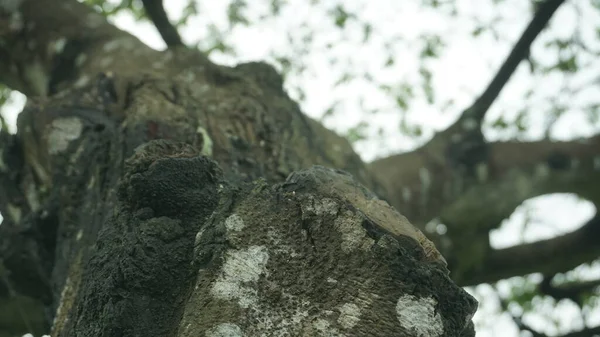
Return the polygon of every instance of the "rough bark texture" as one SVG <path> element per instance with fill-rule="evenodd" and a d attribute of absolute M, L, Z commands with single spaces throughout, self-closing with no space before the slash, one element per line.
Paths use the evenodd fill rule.
<path fill-rule="evenodd" d="M 0 70 L 4 82 L 32 97 L 19 117 L 17 136 L 2 132 L 0 212 L 6 217 L 0 229 L 1 277 L 0 336 L 52 332 L 52 336 L 473 336 L 471 319 L 477 302 L 450 279 L 445 260 L 427 238 L 377 195 L 383 195 L 383 190 L 345 140 L 303 115 L 283 91 L 281 78 L 274 69 L 264 63 L 248 63 L 232 68 L 213 65 L 201 53 L 181 48 L 165 52 L 152 51 L 131 36 L 108 25 L 97 13 L 75 1 L 52 0 L 44 12 L 39 10 L 39 1 L 31 0 L 2 5 L 3 44 L 0 51 L 7 61 Z"/>

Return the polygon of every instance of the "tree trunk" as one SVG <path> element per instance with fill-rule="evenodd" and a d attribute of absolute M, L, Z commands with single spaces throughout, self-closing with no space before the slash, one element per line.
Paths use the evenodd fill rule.
<path fill-rule="evenodd" d="M 383 190 L 367 173 L 366 167 L 345 140 L 303 115 L 282 89 L 282 80 L 274 69 L 263 63 L 246 63 L 233 68 L 214 65 L 198 52 L 180 48 L 161 53 L 151 50 L 132 37 L 108 25 L 101 17 L 79 3 L 56 0 L 45 12 L 35 8 L 35 1 L 24 1 L 19 10 L 25 28 L 32 21 L 38 47 L 58 53 L 47 59 L 33 59 L 8 82 L 31 97 L 20 117 L 18 135 L 2 134 L 1 210 L 5 218 L 0 230 L 1 269 L 0 336 L 51 332 L 52 336 L 474 336 L 472 318 L 477 301 L 450 280 L 444 258 L 424 235 L 384 201 L 374 196 Z"/>

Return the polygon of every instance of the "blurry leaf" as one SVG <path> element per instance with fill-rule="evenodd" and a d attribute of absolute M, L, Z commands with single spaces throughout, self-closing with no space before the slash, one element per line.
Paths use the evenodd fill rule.
<path fill-rule="evenodd" d="M 363 43 L 368 41 L 371 35 L 372 31 L 372 25 L 368 23 L 365 23 L 363 26 Z"/>
<path fill-rule="evenodd" d="M 485 27 L 481 26 L 476 27 L 473 31 L 472 34 L 474 37 L 478 37 L 485 29 Z"/>
<path fill-rule="evenodd" d="M 525 311 L 531 311 L 532 307 L 532 302 L 533 298 L 540 295 L 538 291 L 537 284 L 531 281 L 524 278 L 519 278 L 519 280 L 514 282 L 511 286 L 510 293 L 507 299 L 509 301 L 518 304 Z"/>
<path fill-rule="evenodd" d="M 423 79 L 423 84 L 422 88 L 426 97 L 426 99 L 429 104 L 433 104 L 434 102 L 434 92 L 432 84 L 432 74 L 429 70 L 422 66 L 419 70 L 419 72 L 421 75 Z"/>
<path fill-rule="evenodd" d="M 282 6 L 287 2 L 284 0 L 271 0 L 271 4 L 270 8 L 271 10 L 271 14 L 275 16 L 280 14 Z"/>
<path fill-rule="evenodd" d="M 528 112 L 524 109 L 523 109 L 519 111 L 515 120 L 515 125 L 517 129 L 520 132 L 522 132 L 526 131 L 527 127 L 526 119 L 527 113 Z"/>
<path fill-rule="evenodd" d="M 354 75 L 348 73 L 344 73 L 334 84 L 334 86 L 337 86 L 344 83 L 348 83 L 349 82 L 355 78 Z"/>
<path fill-rule="evenodd" d="M 355 16 L 352 14 L 347 12 L 341 5 L 337 5 L 333 11 L 331 13 L 333 16 L 335 25 L 340 28 L 344 28 L 346 23 L 348 19 L 352 18 Z"/>
<path fill-rule="evenodd" d="M 559 70 L 572 73 L 577 71 L 578 67 L 575 54 L 566 59 L 562 59 L 553 67 Z"/>
<path fill-rule="evenodd" d="M 140 1 L 128 0 L 123 0 L 115 4 L 115 3 L 105 0 L 83 0 L 83 3 L 89 5 L 101 14 L 107 17 L 114 15 L 124 10 L 130 11 L 136 20 L 138 20 L 145 17 L 145 13 L 143 9 L 143 6 Z"/>
<path fill-rule="evenodd" d="M 368 126 L 367 122 L 361 121 L 360 123 L 353 127 L 347 130 L 345 136 L 347 138 L 349 142 L 353 143 L 362 140 L 366 139 L 366 130 Z"/>
<path fill-rule="evenodd" d="M 188 20 L 193 16 L 198 14 L 197 2 L 194 0 L 188 0 L 188 1 L 187 5 L 183 8 L 181 16 L 174 24 L 177 27 L 183 26 L 187 24 Z"/>
<path fill-rule="evenodd" d="M 228 5 L 227 15 L 230 22 L 230 26 L 234 26 L 237 24 L 241 24 L 246 26 L 250 24 L 249 20 L 246 17 L 243 12 L 247 6 L 246 2 L 243 0 L 234 0 Z"/>
<path fill-rule="evenodd" d="M 440 53 L 443 46 L 444 46 L 440 36 L 436 35 L 426 35 L 421 37 L 424 39 L 425 46 L 423 48 L 420 54 L 422 58 L 429 58 L 438 57 Z"/>
<path fill-rule="evenodd" d="M 414 96 L 413 88 L 408 83 L 404 83 L 398 87 L 395 97 L 395 101 L 397 106 L 402 110 L 407 110 L 409 106 L 409 102 Z"/>
<path fill-rule="evenodd" d="M 588 120 L 591 124 L 596 124 L 600 122 L 600 104 L 596 103 L 589 106 L 584 109 L 586 116 Z"/>
<path fill-rule="evenodd" d="M 401 133 L 407 136 L 412 137 L 419 137 L 423 134 L 422 127 L 419 125 L 409 125 L 406 120 L 406 118 L 402 118 L 399 127 Z"/>
<path fill-rule="evenodd" d="M 386 67 L 393 66 L 395 62 L 394 58 L 390 55 L 386 61 L 385 65 L 384 66 Z"/>
<path fill-rule="evenodd" d="M 499 129 L 504 130 L 508 128 L 508 124 L 506 121 L 503 116 L 499 116 L 492 124 L 492 127 L 495 128 Z"/>
<path fill-rule="evenodd" d="M 408 108 L 408 103 L 405 98 L 406 97 L 397 96 L 396 99 L 396 103 L 399 108 L 403 110 L 407 110 Z"/>

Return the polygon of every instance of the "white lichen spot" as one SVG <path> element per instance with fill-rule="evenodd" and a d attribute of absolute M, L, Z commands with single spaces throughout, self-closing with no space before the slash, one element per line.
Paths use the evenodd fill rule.
<path fill-rule="evenodd" d="M 32 211 L 35 212 L 41 208 L 41 205 L 39 199 L 39 192 L 40 192 L 37 187 L 33 184 L 28 184 L 26 188 L 26 191 L 25 196 L 29 206 Z"/>
<path fill-rule="evenodd" d="M 596 156 L 595 158 L 594 156 L 593 162 L 593 166 L 594 170 L 600 170 L 600 156 Z"/>
<path fill-rule="evenodd" d="M 329 283 L 335 283 L 339 282 L 337 280 L 330 277 L 328 277 L 326 281 Z"/>
<path fill-rule="evenodd" d="M 85 86 L 89 83 L 90 79 L 87 75 L 83 74 L 74 84 L 74 86 L 77 88 L 81 88 Z"/>
<path fill-rule="evenodd" d="M 75 59 L 75 64 L 77 67 L 81 67 L 86 60 L 87 59 L 87 55 L 83 53 L 80 53 Z"/>
<path fill-rule="evenodd" d="M 403 327 L 409 330 L 417 337 L 436 337 L 444 335 L 444 331 L 442 319 L 440 315 L 436 310 L 436 300 L 430 297 L 421 298 L 411 295 L 402 295 L 397 302 L 396 309 L 397 318 Z"/>
<path fill-rule="evenodd" d="M 67 304 L 66 301 L 66 295 L 70 292 L 72 285 L 71 278 L 68 276 L 65 281 L 65 283 L 61 292 L 59 303 L 56 312 L 53 322 L 54 326 L 58 320 L 56 319 L 63 318 L 64 313 L 63 313 L 65 305 Z"/>
<path fill-rule="evenodd" d="M 28 85 L 30 90 L 35 93 L 36 96 L 44 97 L 47 95 L 48 77 L 46 72 L 43 66 L 40 62 L 34 62 L 28 66 L 24 68 L 24 77 Z"/>
<path fill-rule="evenodd" d="M 62 37 L 58 39 L 51 44 L 53 51 L 55 54 L 59 54 L 62 53 L 66 45 L 67 41 L 68 40 L 64 37 Z"/>
<path fill-rule="evenodd" d="M 407 187 L 403 187 L 402 190 L 402 197 L 405 203 L 410 201 L 412 197 L 412 193 L 410 189 Z"/>
<path fill-rule="evenodd" d="M 102 58 L 99 62 L 99 64 L 101 68 L 106 68 L 110 66 L 113 62 L 113 58 L 109 56 Z"/>
<path fill-rule="evenodd" d="M 203 228 L 199 231 L 198 231 L 195 237 L 195 240 L 194 245 L 197 246 L 199 245 L 201 238 L 204 233 L 206 229 L 204 228 Z"/>
<path fill-rule="evenodd" d="M 349 253 L 357 249 L 360 249 L 364 251 L 368 251 L 372 247 L 374 240 L 368 237 L 364 229 L 361 224 L 362 220 L 358 217 L 351 217 L 353 216 L 346 217 L 342 216 L 334 219 L 334 226 L 341 234 L 342 241 L 341 246 L 342 252 Z"/>
<path fill-rule="evenodd" d="M 232 215 L 228 217 L 225 221 L 225 227 L 226 227 L 228 231 L 241 231 L 245 226 L 243 220 L 240 216 L 236 214 L 232 214 Z"/>
<path fill-rule="evenodd" d="M 19 8 L 23 0 L 2 0 L 4 1 L 0 1 L 0 8 L 4 11 L 10 13 L 16 12 Z"/>
<path fill-rule="evenodd" d="M 338 330 L 331 326 L 330 322 L 324 319 L 318 318 L 320 319 L 316 319 L 313 323 L 313 327 L 315 331 L 319 333 L 319 336 L 326 336 L 333 337 L 342 336 Z"/>
<path fill-rule="evenodd" d="M 430 188 L 431 184 L 431 175 L 428 169 L 424 167 L 421 167 L 418 172 L 420 181 L 423 189 L 426 190 Z"/>
<path fill-rule="evenodd" d="M 8 203 L 6 208 L 8 215 L 12 220 L 15 224 L 19 224 L 21 220 L 22 214 L 22 212 L 20 208 L 15 205 L 11 204 L 13 203 Z"/>
<path fill-rule="evenodd" d="M 206 337 L 241 337 L 245 336 L 239 326 L 235 324 L 231 323 L 222 323 L 206 331 L 205 334 Z"/>
<path fill-rule="evenodd" d="M 9 30 L 14 32 L 22 30 L 24 23 L 23 18 L 21 13 L 17 11 L 13 11 L 10 17 L 9 26 Z"/>
<path fill-rule="evenodd" d="M 76 237 L 76 241 L 82 240 L 81 239 L 83 235 L 83 231 L 81 229 L 77 232 Z"/>
<path fill-rule="evenodd" d="M 258 281 L 261 275 L 266 274 L 266 266 L 268 261 L 269 255 L 265 246 L 251 246 L 243 250 L 232 250 L 228 251 L 221 273 L 211 289 L 211 294 L 219 299 L 228 300 L 237 300 L 237 303 L 243 308 L 247 308 L 257 303 L 258 299 L 257 290 L 251 287 L 249 283 Z"/>
<path fill-rule="evenodd" d="M 354 327 L 360 320 L 360 315 L 361 315 L 359 307 L 355 304 L 351 303 L 346 303 L 339 308 L 340 314 L 337 321 L 342 327 L 346 329 L 350 329 Z"/>
<path fill-rule="evenodd" d="M 450 140 L 451 142 L 455 143 L 459 143 L 462 139 L 462 135 L 459 133 L 455 133 L 451 135 Z"/>
<path fill-rule="evenodd" d="M 571 162 L 571 169 L 575 169 L 579 168 L 580 165 L 580 161 L 577 159 L 572 159 Z"/>
<path fill-rule="evenodd" d="M 550 174 L 550 168 L 547 164 L 543 163 L 540 163 L 536 165 L 535 170 L 535 177 L 539 179 L 547 178 Z"/>
<path fill-rule="evenodd" d="M 59 118 L 54 120 L 51 125 L 51 130 L 48 136 L 48 152 L 52 155 L 60 153 L 66 150 L 70 142 L 80 137 L 83 129 L 83 125 L 80 119 L 76 117 L 68 117 L 64 118 Z"/>
<path fill-rule="evenodd" d="M 202 127 L 198 127 L 197 129 L 197 133 L 199 133 L 202 137 L 202 141 L 203 139 L 201 154 L 205 156 L 211 157 L 212 156 L 213 148 L 213 143 L 207 131 Z"/>
<path fill-rule="evenodd" d="M 8 172 L 8 167 L 3 158 L 4 157 L 3 155 L 4 149 L 2 148 L 0 148 L 0 171 L 3 172 Z"/>
<path fill-rule="evenodd" d="M 182 72 L 181 78 L 187 83 L 191 83 L 195 81 L 196 77 L 195 73 L 191 71 L 187 71 L 183 73 Z M 198 92 L 201 93 L 203 93 L 205 88 L 204 89 L 204 85 L 201 85 L 199 88 Z"/>
<path fill-rule="evenodd" d="M 101 26 L 105 21 L 105 19 L 100 15 L 96 13 L 89 13 L 87 16 L 85 21 L 88 27 L 92 29 L 95 29 Z"/>
<path fill-rule="evenodd" d="M 480 163 L 476 165 L 476 175 L 479 182 L 482 183 L 487 181 L 489 176 L 489 169 L 487 163 Z"/>
<path fill-rule="evenodd" d="M 96 182 L 96 180 L 95 176 L 92 175 L 87 185 L 87 189 L 90 189 L 94 187 Z"/>
<path fill-rule="evenodd" d="M 474 129 L 478 128 L 478 124 L 476 120 L 472 118 L 467 118 L 462 122 L 462 126 L 463 130 L 468 131 L 474 130 Z"/>
<path fill-rule="evenodd" d="M 121 39 L 114 39 L 104 44 L 102 48 L 104 52 L 110 53 L 111 52 L 115 50 L 121 45 L 122 41 Z"/>
<path fill-rule="evenodd" d="M 326 198 L 318 199 L 311 197 L 306 201 L 301 204 L 302 212 L 306 214 L 319 216 L 319 217 L 327 215 L 336 215 L 338 212 L 338 204 L 334 200 L 330 198 Z M 295 191 L 291 192 L 295 195 Z"/>

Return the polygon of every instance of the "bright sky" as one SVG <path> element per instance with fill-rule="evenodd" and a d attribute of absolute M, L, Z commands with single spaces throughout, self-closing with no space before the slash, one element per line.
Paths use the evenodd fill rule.
<path fill-rule="evenodd" d="M 482 91 L 528 22 L 530 16 L 528 1 L 507 0 L 500 6 L 491 6 L 492 0 L 457 0 L 457 16 L 452 18 L 443 10 L 425 10 L 420 1 L 382 1 L 350 0 L 343 2 L 347 12 L 357 12 L 362 20 L 373 24 L 373 37 L 363 44 L 362 26 L 351 19 L 343 32 L 333 26 L 326 9 L 339 5 L 337 0 L 320 1 L 319 10 L 309 7 L 307 0 L 288 0 L 284 11 L 278 17 L 258 19 L 260 14 L 266 14 L 268 1 L 248 1 L 251 21 L 259 24 L 234 29 L 226 38 L 238 52 L 238 57 L 217 55 L 213 58 L 222 63 L 234 64 L 242 61 L 272 59 L 271 55 L 294 55 L 298 45 L 290 45 L 287 33 L 291 34 L 293 43 L 299 44 L 310 28 L 316 32 L 310 45 L 310 50 L 301 58 L 307 67 L 306 71 L 286 77 L 286 85 L 292 96 L 298 98 L 294 88 L 302 87 L 307 97 L 302 103 L 303 112 L 318 119 L 333 102 L 340 101 L 335 116 L 325 119 L 326 126 L 342 132 L 362 121 L 369 123 L 367 140 L 355 144 L 355 149 L 366 160 L 411 149 L 427 140 L 434 131 L 444 129 Z M 489 113 L 489 121 L 503 115 L 510 123 L 521 108 L 530 108 L 529 129 L 519 139 L 538 139 L 543 136 L 550 97 L 573 106 L 600 95 L 598 88 L 600 72 L 580 72 L 575 76 L 532 77 L 526 65 L 522 65 Z M 594 214 L 594 206 L 569 195 L 550 195 L 527 201 L 499 229 L 491 233 L 492 246 L 499 248 L 555 236 L 575 229 Z M 418 84 L 420 34 L 440 34 L 446 44 L 440 59 L 427 63 L 432 73 L 436 102 L 432 105 L 427 102 L 419 92 L 404 113 L 391 100 L 365 80 L 356 80 L 339 87 L 333 85 L 344 72 L 372 75 L 375 83 L 397 84 L 404 82 Z M 583 3 L 580 13 L 564 5 L 554 17 L 549 32 L 542 35 L 532 49 L 532 55 L 542 62 L 552 63 L 555 56 L 542 46 L 552 36 L 570 37 L 574 32 L 577 24 L 583 26 L 582 40 L 598 42 L 592 25 L 600 21 L 599 13 Z M 480 308 L 475 318 L 478 337 L 502 336 L 507 337 L 518 336 L 517 329 L 508 315 L 502 315 L 494 288 L 489 285 L 481 285 L 469 290 L 480 300 Z M 544 300 L 536 313 L 524 316 L 527 323 L 550 334 L 583 327 L 577 307 L 565 300 L 558 304 L 559 310 L 552 310 L 553 302 Z M 201 41 L 208 35 L 207 22 L 224 31 L 227 26 L 226 10 L 229 1 L 200 1 L 200 16 L 193 18 L 181 32 L 185 42 L 191 44 Z M 598 133 L 600 126 L 589 123 L 584 112 L 575 108 L 558 120 L 549 134 L 558 139 L 571 139 Z M 128 14 L 116 16 L 114 23 L 121 28 L 129 31 L 154 48 L 163 49 L 164 44 L 152 25 L 146 22 L 138 23 Z M 423 125 L 424 135 L 417 139 L 403 135 L 397 128 L 403 115 L 410 124 Z M 494 26 L 501 32 L 498 40 L 488 31 L 473 39 L 471 33 L 478 23 L 496 22 Z M 165 2 L 171 18 L 178 18 L 187 1 L 171 0 Z M 488 140 L 514 138 L 514 130 L 499 132 L 487 130 Z M 500 294 L 507 294 L 510 288 L 522 286 L 519 279 L 497 283 Z M 575 96 L 569 94 L 564 88 L 582 86 L 595 79 L 593 88 Z M 14 105 L 5 109 L 4 113 L 9 121 L 13 121 L 23 101 L 17 98 Z M 600 268 L 580 268 L 575 273 L 587 277 L 600 277 Z M 600 324 L 600 308 L 588 314 L 587 322 L 592 326 Z M 389 54 L 394 57 L 395 65 L 389 68 L 383 66 Z M 531 87 L 536 87 L 534 94 L 526 101 L 523 94 Z M 558 331 L 547 322 L 558 321 Z M 329 64 L 331 57 L 339 60 L 336 65 Z M 454 103 L 447 109 L 443 108 L 450 99 Z M 539 281 L 539 275 L 531 275 L 529 279 Z M 378 110 L 374 115 L 364 110 Z M 595 62 L 584 58 L 580 62 Z M 324 47 L 332 42 L 333 48 Z"/>

